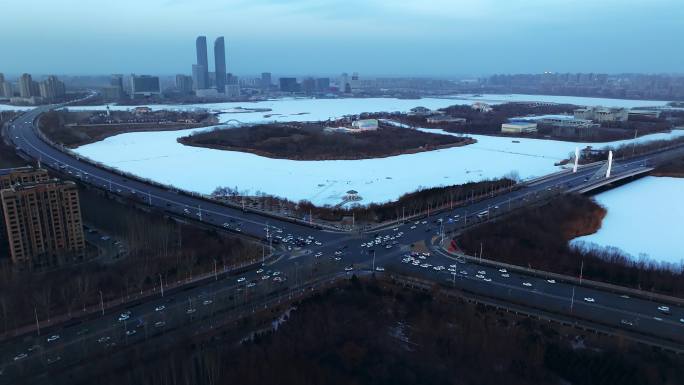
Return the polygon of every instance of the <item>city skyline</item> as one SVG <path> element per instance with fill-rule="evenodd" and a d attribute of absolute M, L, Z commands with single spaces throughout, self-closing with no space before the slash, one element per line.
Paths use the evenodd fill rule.
<path fill-rule="evenodd" d="M 585 0 L 573 2 L 512 1 L 488 0 L 480 2 L 438 1 L 418 6 L 406 1 L 330 1 L 324 7 L 310 0 L 267 1 L 256 4 L 243 1 L 220 2 L 212 0 L 193 2 L 178 0 L 154 0 L 142 5 L 127 0 L 116 4 L 94 4 L 80 0 L 71 0 L 60 22 L 60 28 L 49 34 L 37 34 L 30 26 L 45 21 L 64 6 L 36 0 L 20 3 L 11 2 L 2 6 L 14 18 L 0 26 L 0 33 L 14 37 L 4 45 L 13 54 L 4 56 L 3 71 L 7 74 L 35 73 L 40 74 L 90 75 L 112 73 L 188 74 L 196 56 L 191 43 L 197 35 L 224 36 L 230 43 L 230 73 L 257 74 L 264 71 L 297 75 L 331 74 L 355 71 L 370 75 L 407 76 L 437 76 L 482 75 L 497 73 L 582 72 L 625 73 L 680 73 L 684 54 L 675 48 L 675 37 L 684 34 L 684 11 L 675 0 L 629 1 L 605 0 L 599 4 Z M 19 10 L 32 5 L 36 12 L 26 13 Z M 49 62 L 39 59 L 50 56 Z"/>

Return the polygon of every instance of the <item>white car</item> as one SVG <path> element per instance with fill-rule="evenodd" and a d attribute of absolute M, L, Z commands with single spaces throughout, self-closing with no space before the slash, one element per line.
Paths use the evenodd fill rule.
<path fill-rule="evenodd" d="M 246 287 L 251 288 L 257 285 L 253 282 L 251 282 L 247 284 Z"/>
<path fill-rule="evenodd" d="M 157 328 L 165 326 L 165 322 L 163 321 L 159 321 L 154 324 L 155 329 L 156 328 Z"/>
<path fill-rule="evenodd" d="M 475 277 L 479 279 L 483 279 L 486 277 L 483 275 L 479 274 L 478 273 Z"/>
<path fill-rule="evenodd" d="M 511 276 L 507 273 L 503 273 L 502 275 L 501 273 L 501 277 L 508 278 Z"/>
<path fill-rule="evenodd" d="M 22 353 L 18 354 L 18 355 L 14 357 L 14 361 L 18 361 L 23 359 L 27 357 L 27 354 L 25 353 Z"/>
<path fill-rule="evenodd" d="M 479 273 L 477 274 L 484 275 L 486 274 L 486 271 L 481 270 L 477 272 Z"/>
<path fill-rule="evenodd" d="M 118 321 L 121 322 L 128 320 L 130 317 L 130 315 L 124 313 L 122 314 L 118 317 Z"/>
<path fill-rule="evenodd" d="M 344 268 L 344 271 L 352 271 L 353 269 L 353 267 L 349 266 L 348 266 Z"/>
<path fill-rule="evenodd" d="M 586 297 L 585 296 L 584 301 L 591 303 L 594 303 L 595 302 L 594 298 L 590 297 Z"/>
<path fill-rule="evenodd" d="M 165 310 L 165 305 L 159 305 L 161 306 L 157 306 L 155 309 L 156 312 L 157 310 L 157 312 Z"/>
<path fill-rule="evenodd" d="M 670 314 L 670 308 L 667 306 L 662 305 L 657 308 L 659 312 L 666 314 Z"/>
<path fill-rule="evenodd" d="M 136 334 L 137 331 L 133 329 L 131 330 L 127 330 L 125 334 L 128 336 L 132 336 L 132 335 Z"/>
<path fill-rule="evenodd" d="M 464 270 L 462 270 L 461 269 L 460 274 L 464 275 L 468 275 L 468 272 Z"/>
<path fill-rule="evenodd" d="M 246 281 L 246 278 L 245 277 L 241 277 L 237 279 L 237 283 L 242 283 Z"/>
<path fill-rule="evenodd" d="M 213 303 L 213 300 L 208 299 L 204 301 L 203 300 L 203 305 L 205 306 L 209 305 Z"/>
<path fill-rule="evenodd" d="M 192 314 L 196 312 L 196 309 L 194 308 L 189 308 L 186 310 L 186 314 Z"/>
<path fill-rule="evenodd" d="M 522 285 L 526 287 L 531 287 L 532 285 L 531 283 L 527 282 L 523 282 Z"/>
<path fill-rule="evenodd" d="M 49 337 L 48 337 L 46 341 L 48 342 L 52 342 L 57 340 L 61 337 L 58 335 L 53 335 Z"/>
<path fill-rule="evenodd" d="M 557 282 L 553 279 L 548 279 L 547 282 L 551 284 L 555 284 Z"/>
<path fill-rule="evenodd" d="M 261 269 L 256 270 L 256 274 L 260 274 L 264 272 L 264 269 L 260 268 Z"/>
<path fill-rule="evenodd" d="M 482 279 L 486 282 L 490 282 L 493 280 L 490 278 L 484 278 Z"/>
<path fill-rule="evenodd" d="M 378 266 L 375 270 L 379 272 L 383 272 L 385 271 L 384 267 Z"/>

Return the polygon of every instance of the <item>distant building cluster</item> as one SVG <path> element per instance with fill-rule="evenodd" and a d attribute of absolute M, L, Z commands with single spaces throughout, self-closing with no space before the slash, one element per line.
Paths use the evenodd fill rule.
<path fill-rule="evenodd" d="M 479 80 L 479 92 L 516 93 L 536 93 L 583 96 L 599 96 L 619 98 L 677 100 L 684 99 L 684 76 L 674 75 L 619 74 L 615 75 L 591 73 L 560 73 L 547 72 L 540 74 L 531 74 L 495 75 Z"/>
<path fill-rule="evenodd" d="M 14 264 L 33 267 L 38 266 L 50 266 L 83 258 L 85 253 L 85 242 L 77 187 L 73 182 L 50 179 L 46 170 L 29 167 L 0 170 L 0 209 L 3 220 L 3 237 L 9 247 L 10 256 Z"/>
<path fill-rule="evenodd" d="M 53 75 L 48 76 L 44 79 L 39 81 L 35 81 L 30 74 L 24 73 L 17 80 L 16 85 L 14 85 L 5 78 L 4 74 L 0 73 L 0 98 L 8 100 L 12 103 L 17 104 L 28 104 L 32 105 L 45 103 L 49 103 L 61 100 L 66 96 L 66 89 L 65 84 Z"/>

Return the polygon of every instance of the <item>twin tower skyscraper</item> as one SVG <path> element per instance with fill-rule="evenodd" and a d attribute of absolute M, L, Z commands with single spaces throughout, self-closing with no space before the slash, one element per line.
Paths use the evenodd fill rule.
<path fill-rule="evenodd" d="M 212 83 L 209 76 L 207 45 L 206 36 L 198 36 L 196 39 L 196 46 L 197 64 L 193 65 L 192 72 L 195 89 L 209 89 Z M 227 78 L 225 46 L 225 42 L 224 37 L 218 37 L 214 43 L 214 50 L 215 82 L 216 90 L 220 93 L 224 93 Z"/>

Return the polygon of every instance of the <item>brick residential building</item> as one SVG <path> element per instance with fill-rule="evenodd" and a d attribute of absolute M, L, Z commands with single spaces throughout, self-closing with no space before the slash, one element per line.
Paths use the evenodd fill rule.
<path fill-rule="evenodd" d="M 45 179 L 41 169 L 32 174 L 29 170 L 25 169 L 13 175 L 20 175 L 30 180 L 21 183 L 14 183 L 8 188 L 0 189 L 0 201 L 10 255 L 14 264 L 25 264 L 36 266 L 55 265 L 67 260 L 83 258 L 85 250 L 85 244 L 77 186 L 73 182 Z M 37 179 L 32 181 L 30 175 Z M 6 174 L 2 176 L 7 179 Z"/>

